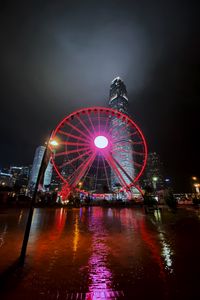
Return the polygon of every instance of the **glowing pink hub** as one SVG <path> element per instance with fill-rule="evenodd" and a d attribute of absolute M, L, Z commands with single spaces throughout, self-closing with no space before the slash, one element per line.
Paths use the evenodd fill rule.
<path fill-rule="evenodd" d="M 108 139 L 104 136 L 98 136 L 94 139 L 94 143 L 97 148 L 103 149 L 107 147 L 108 145 Z"/>

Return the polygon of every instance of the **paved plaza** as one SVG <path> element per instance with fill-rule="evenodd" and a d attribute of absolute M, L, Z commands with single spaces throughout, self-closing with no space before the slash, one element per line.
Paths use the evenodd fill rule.
<path fill-rule="evenodd" d="M 35 208 L 25 264 L 22 268 L 15 263 L 19 255 L 27 217 L 27 209 L 0 208 L 0 262 L 1 284 L 0 299 L 8 299 L 115 299 L 197 299 L 199 291 L 200 263 L 199 255 L 200 251 L 200 210 L 191 208 L 178 208 L 175 213 L 166 208 L 150 214 L 145 214 L 142 208 L 121 208 L 84 207 L 76 209 L 52 208 Z"/>

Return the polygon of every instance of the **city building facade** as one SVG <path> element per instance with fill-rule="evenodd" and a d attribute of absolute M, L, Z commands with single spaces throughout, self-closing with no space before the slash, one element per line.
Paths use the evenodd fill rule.
<path fill-rule="evenodd" d="M 114 141 L 113 146 L 113 156 L 114 160 L 118 161 L 126 173 L 124 173 L 117 167 L 127 185 L 131 183 L 130 178 L 134 178 L 134 171 L 132 145 L 130 141 L 128 124 L 126 124 L 121 120 L 116 117 L 112 117 L 110 123 L 112 140 Z M 112 81 L 110 89 L 109 106 L 113 109 L 117 110 L 123 113 L 128 115 L 128 100 L 126 87 L 124 83 L 119 76 Z M 117 175 L 112 170 L 111 175 L 111 185 L 113 191 L 120 187 L 121 183 Z M 127 178 L 126 172 L 129 176 Z"/>
<path fill-rule="evenodd" d="M 14 185 L 13 177 L 10 173 L 0 172 L 0 187 L 13 187 Z"/>
<path fill-rule="evenodd" d="M 32 191 L 33 191 L 34 188 L 36 183 L 43 156 L 45 151 L 45 147 L 43 146 L 38 146 L 36 149 L 35 153 L 32 167 L 29 182 L 29 190 Z M 53 167 L 51 162 L 49 161 L 48 165 L 45 172 L 44 177 L 43 183 L 41 183 L 43 191 L 44 190 L 48 190 L 50 186 L 51 182 Z"/>
<path fill-rule="evenodd" d="M 148 154 L 148 156 L 147 163 L 144 176 L 142 182 L 143 180 L 143 186 L 148 186 L 152 188 L 154 190 L 163 190 L 165 186 L 164 176 L 163 175 L 163 165 L 161 161 L 160 157 L 156 152 L 152 152 Z"/>
<path fill-rule="evenodd" d="M 13 178 L 14 184 L 18 186 L 23 186 L 27 188 L 30 175 L 31 166 L 10 166 L 9 173 L 11 174 Z"/>

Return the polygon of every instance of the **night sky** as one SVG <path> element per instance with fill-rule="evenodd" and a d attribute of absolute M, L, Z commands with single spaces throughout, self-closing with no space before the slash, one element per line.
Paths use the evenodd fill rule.
<path fill-rule="evenodd" d="M 171 179 L 177 191 L 189 190 L 189 182 L 192 175 L 200 176 L 199 149 L 198 143 L 200 135 L 200 108 L 199 104 L 200 88 L 200 43 L 199 8 L 194 1 L 130 1 L 124 0 L 80 1 L 34 1 L 3 1 L 0 7 L 1 38 L 0 43 L 1 53 L 0 57 L 1 83 L 0 93 L 1 105 L 0 113 L 1 133 L 0 166 L 15 164 L 31 164 L 36 146 L 43 144 L 50 132 L 62 118 L 78 108 L 95 105 L 107 105 L 110 83 L 114 77 L 120 76 L 127 86 L 130 112 L 134 120 L 141 128 L 147 140 L 149 151 L 156 151 L 160 156 L 165 168 L 165 175 Z"/>

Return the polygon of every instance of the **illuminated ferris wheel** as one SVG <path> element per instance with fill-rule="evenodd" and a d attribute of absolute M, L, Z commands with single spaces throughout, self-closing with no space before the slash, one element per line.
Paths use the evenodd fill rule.
<path fill-rule="evenodd" d="M 51 138 L 57 140 L 59 145 L 54 154 L 52 161 L 55 169 L 68 191 L 75 189 L 85 192 L 88 191 L 96 193 L 111 192 L 117 187 L 121 190 L 128 191 L 135 186 L 137 186 L 137 182 L 144 170 L 147 158 L 147 148 L 144 136 L 139 128 L 130 117 L 116 110 L 103 107 L 92 107 L 82 109 L 74 112 L 69 115 L 60 122 L 53 133 Z"/>

